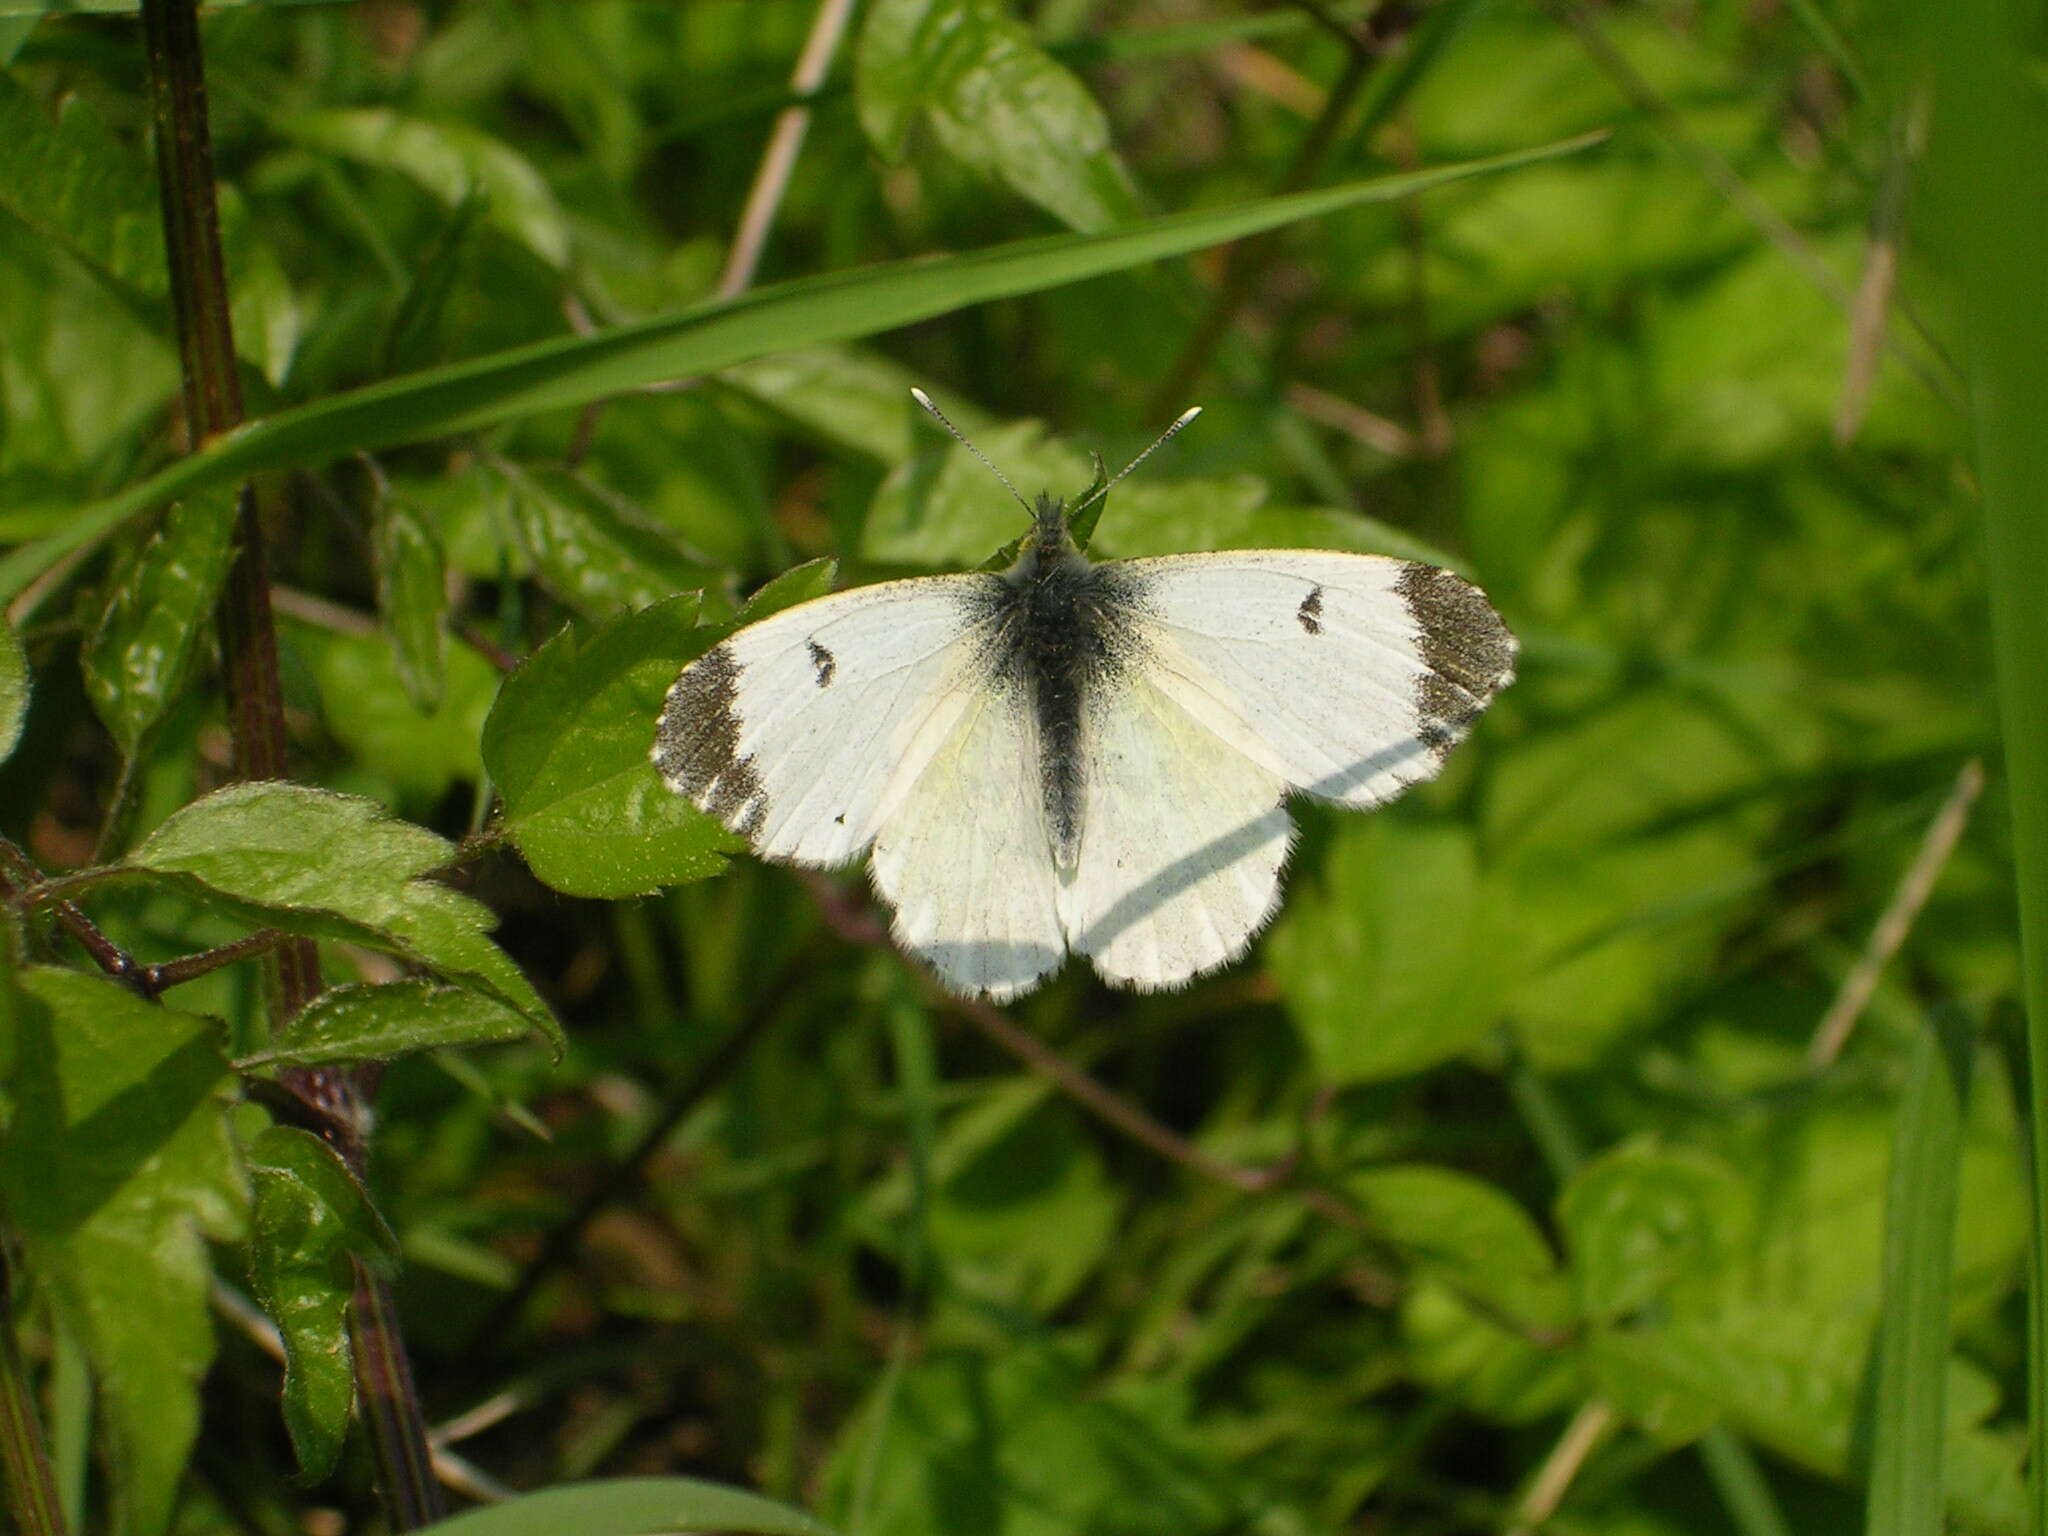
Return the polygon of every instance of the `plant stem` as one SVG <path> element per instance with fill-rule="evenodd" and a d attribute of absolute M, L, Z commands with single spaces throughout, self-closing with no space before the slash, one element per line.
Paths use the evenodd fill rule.
<path fill-rule="evenodd" d="M 196 0 L 143 0 L 167 254 L 189 436 L 196 449 L 240 424 L 242 405 L 218 217 Z M 263 532 L 253 486 L 243 485 L 238 502 L 237 553 L 223 596 L 220 617 L 235 771 L 244 781 L 287 778 L 284 712 Z M 439 1516 L 440 1503 L 402 1336 L 381 1282 L 359 1283 L 351 1308 L 359 1404 L 376 1446 L 387 1518 L 395 1530 L 409 1530 Z M 311 1127 L 334 1145 L 360 1179 L 365 1170 L 363 1081 L 344 1069 L 312 1068 L 280 1074 L 280 1081 L 302 1106 Z M 273 1029 L 282 1025 L 321 990 L 317 951 L 308 939 L 279 943 L 267 964 Z"/>
<path fill-rule="evenodd" d="M 46 1450 L 45 1437 L 14 1325 L 14 1309 L 4 1241 L 0 1241 L 0 1472 L 4 1472 L 6 1503 L 16 1528 L 26 1536 L 64 1536 L 66 1529 L 62 1506 Z"/>

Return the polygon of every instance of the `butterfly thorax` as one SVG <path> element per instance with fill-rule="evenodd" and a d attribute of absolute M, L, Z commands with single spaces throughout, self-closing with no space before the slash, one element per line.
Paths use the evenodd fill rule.
<path fill-rule="evenodd" d="M 1127 658 L 1129 647 L 1128 603 L 1115 567 L 1092 565 L 1075 545 L 1067 529 L 1063 502 L 1042 493 L 1034 510 L 1033 531 L 1018 559 L 1004 575 L 1001 671 L 1026 693 L 1035 721 L 1045 812 L 1055 860 L 1063 868 L 1073 868 L 1078 856 L 1084 809 L 1081 740 L 1085 707 L 1090 696 L 1109 686 Z"/>

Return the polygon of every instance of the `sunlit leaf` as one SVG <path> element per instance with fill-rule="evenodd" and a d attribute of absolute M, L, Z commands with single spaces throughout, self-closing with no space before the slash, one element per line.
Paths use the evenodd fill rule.
<path fill-rule="evenodd" d="M 11 625 L 0 619 L 0 761 L 5 761 L 18 743 L 26 720 L 31 682 L 26 653 Z"/>
<path fill-rule="evenodd" d="M 243 916 L 255 926 L 275 926 L 310 936 L 345 939 L 386 950 L 486 991 L 509 1005 L 559 1045 L 561 1036 L 549 1010 L 511 961 L 485 935 L 493 920 L 487 907 L 427 877 L 453 859 L 454 847 L 424 828 L 394 819 L 373 801 L 281 782 L 259 782 L 219 790 L 173 814 L 136 848 L 125 870 L 172 881 L 210 904 Z"/>
<path fill-rule="evenodd" d="M 688 1478 L 648 1477 L 573 1483 L 524 1494 L 502 1503 L 473 1509 L 423 1528 L 437 1536 L 555 1536 L 571 1530 L 582 1536 L 680 1536 L 685 1533 L 757 1533 L 761 1536 L 834 1536 L 831 1528 L 800 1510 L 741 1489 Z"/>
<path fill-rule="evenodd" d="M 105 1424 L 104 1453 L 114 1478 L 119 1529 L 127 1536 L 157 1536 L 166 1529 L 199 1421 L 199 1384 L 215 1353 L 207 1300 L 212 1271 L 203 1239 L 229 1240 L 239 1234 L 246 1200 L 227 1132 L 225 1070 L 214 1021 L 150 1005 L 114 982 L 63 970 L 30 967 L 19 974 L 10 1091 L 14 1119 L 0 1151 L 0 1180 L 9 1224 L 93 1363 Z"/>
<path fill-rule="evenodd" d="M 720 824 L 666 789 L 647 757 L 663 699 L 680 668 L 727 632 L 694 624 L 698 602 L 686 595 L 626 617 L 583 639 L 565 629 L 505 681 L 483 734 L 484 760 L 504 800 L 504 826 L 538 877 L 565 893 L 620 897 L 715 874 L 738 843 Z"/>
<path fill-rule="evenodd" d="M 1079 80 L 1043 50 L 1032 31 L 999 0 L 881 0 L 869 8 L 857 52 L 857 90 L 862 124 L 879 150 L 890 159 L 903 159 L 912 123 L 924 119 L 948 152 L 1004 182 L 1078 231 L 1096 231 L 1131 216 L 1135 205 L 1128 174 L 1113 149 L 1107 117 Z"/>
<path fill-rule="evenodd" d="M 504 1002 L 475 989 L 445 986 L 418 979 L 386 983 L 341 986 L 322 994 L 293 1017 L 266 1048 L 236 1062 L 243 1068 L 385 1060 L 428 1049 L 516 1040 L 531 1032 L 531 1022 Z"/>
<path fill-rule="evenodd" d="M 398 1244 L 338 1155 L 321 1139 L 294 1128 L 273 1125 L 256 1136 L 246 1152 L 253 1193 L 252 1286 L 256 1299 L 278 1328 L 286 1355 L 282 1401 L 284 1417 L 304 1478 L 319 1481 L 332 1472 L 347 1433 L 354 1390 L 347 1310 L 355 1279 L 354 1259 L 388 1262 L 396 1257 Z"/>

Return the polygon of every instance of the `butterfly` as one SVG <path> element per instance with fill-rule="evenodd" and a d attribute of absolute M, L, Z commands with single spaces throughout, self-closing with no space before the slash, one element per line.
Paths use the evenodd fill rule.
<path fill-rule="evenodd" d="M 1112 984 L 1150 991 L 1177 986 L 1236 959 L 1275 912 L 1294 829 L 1285 801 L 1293 793 L 1366 810 L 1431 777 L 1513 671 L 1517 644 L 1482 592 L 1454 573 L 1401 559 L 1312 549 L 1253 550 L 1092 563 L 1075 543 L 1070 521 L 1196 416 L 1189 410 L 1152 447 L 1070 510 L 1052 495 L 1025 500 L 919 390 L 912 394 L 990 468 L 1032 516 L 1010 568 L 882 582 L 809 601 L 742 628 L 681 669 L 660 714 L 650 758 L 666 785 L 724 823 L 764 859 L 810 867 L 840 867 L 868 855 L 874 887 L 894 911 L 893 938 L 956 993 L 1005 1001 L 1026 992 L 1076 952 Z"/>

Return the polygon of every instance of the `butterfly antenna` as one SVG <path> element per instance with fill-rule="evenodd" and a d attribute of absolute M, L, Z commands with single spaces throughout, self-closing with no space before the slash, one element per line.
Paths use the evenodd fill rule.
<path fill-rule="evenodd" d="M 1035 516 L 1031 503 L 1025 499 L 1006 475 L 953 424 L 923 390 L 912 386 L 910 391 L 915 401 L 934 417 L 950 434 L 973 454 L 1005 487 L 1027 512 Z"/>
<path fill-rule="evenodd" d="M 1112 478 L 1078 503 L 1072 510 L 1077 513 L 1105 496 L 1113 487 L 1139 467 L 1147 459 L 1202 413 L 1202 406 L 1194 406 L 1185 411 L 1149 446 Z"/>

